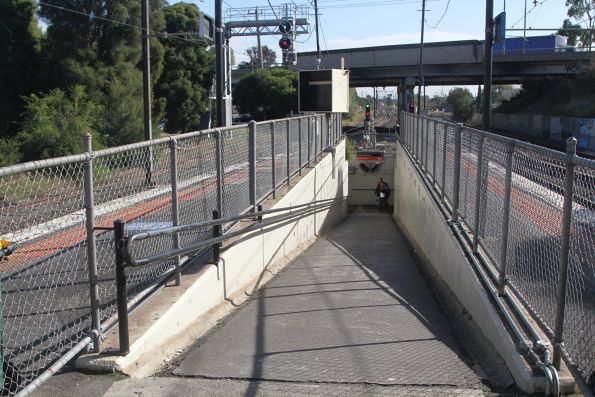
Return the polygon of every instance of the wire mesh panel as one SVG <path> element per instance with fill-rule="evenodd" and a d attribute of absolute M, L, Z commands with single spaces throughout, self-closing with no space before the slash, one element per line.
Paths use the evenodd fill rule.
<path fill-rule="evenodd" d="M 83 162 L 76 162 L 57 166 L 49 166 L 0 177 L 0 239 L 18 244 L 13 253 L 0 261 L 2 296 L 2 313 L 3 333 L 2 344 L 6 384 L 14 392 L 33 380 L 48 366 L 76 344 L 90 326 L 90 303 L 87 270 L 83 194 Z"/>
<path fill-rule="evenodd" d="M 301 147 L 300 154 L 300 167 L 304 167 L 308 160 L 307 155 L 308 157 L 307 149 L 308 151 L 308 118 L 303 116 L 300 120 L 300 126 L 299 130 Z"/>
<path fill-rule="evenodd" d="M 270 123 L 260 123 L 256 125 L 256 195 L 257 203 L 265 199 L 272 191 L 272 168 L 274 164 L 272 156 L 271 135 Z"/>
<path fill-rule="evenodd" d="M 475 214 L 476 196 L 477 174 L 479 170 L 478 158 L 480 138 L 480 135 L 468 129 L 463 129 L 461 139 L 461 170 L 460 174 L 461 178 L 460 183 L 459 198 L 459 213 L 463 221 L 474 231 L 475 226 Z"/>
<path fill-rule="evenodd" d="M 540 317 L 553 328 L 556 306 L 552 304 L 557 298 L 561 241 L 563 196 L 555 192 L 562 191 L 564 183 L 564 162 L 547 155 L 517 147 L 513 154 L 512 182 L 507 271 L 508 278 Z"/>
<path fill-rule="evenodd" d="M 502 243 L 502 231 L 503 213 L 505 190 L 505 173 L 506 145 L 501 142 L 487 137 L 484 142 L 484 163 L 482 168 L 485 173 L 485 177 L 482 177 L 480 211 L 479 240 L 485 251 L 490 258 L 499 268 L 500 264 L 500 254 Z"/>
<path fill-rule="evenodd" d="M 299 122 L 297 118 L 289 119 L 289 159 L 290 165 L 289 167 L 291 176 L 299 170 L 298 146 Z"/>
<path fill-rule="evenodd" d="M 564 339 L 566 348 L 578 367 L 584 378 L 593 380 L 595 368 L 595 298 L 595 162 L 586 162 L 586 161 L 575 166 L 575 176 L 572 219 L 570 234 L 570 245 L 569 266 L 566 309 L 564 319 Z"/>
<path fill-rule="evenodd" d="M 436 134 L 436 176 L 436 183 L 439 188 L 439 191 L 444 192 L 445 165 L 445 143 L 444 145 L 446 130 L 446 126 L 443 122 L 438 122 L 436 126 L 437 133 Z"/>
<path fill-rule="evenodd" d="M 310 157 L 310 161 L 315 161 L 318 149 L 320 145 L 319 132 L 319 122 L 320 118 L 318 116 L 310 117 L 310 150 L 311 152 Z"/>
<path fill-rule="evenodd" d="M 286 181 L 287 175 L 287 128 L 286 121 L 275 121 L 275 163 L 276 183 L 276 187 L 278 187 Z"/>
<path fill-rule="evenodd" d="M 137 147 L 113 153 L 109 151 L 97 152 L 94 161 L 94 181 L 96 226 L 111 227 L 116 220 L 124 220 L 127 224 L 126 230 L 128 234 L 172 225 L 171 194 L 170 148 L 168 141 L 148 147 Z M 116 312 L 115 294 L 113 236 L 112 231 L 97 231 L 97 261 L 99 300 L 102 321 L 107 319 Z M 133 299 L 136 294 L 160 281 L 171 268 L 173 263 L 165 263 L 130 270 L 127 284 L 129 300 Z M 172 239 L 163 237 L 150 244 L 140 244 L 139 249 L 145 256 L 173 248 Z"/>
<path fill-rule="evenodd" d="M 215 132 L 179 138 L 177 146 L 178 164 L 178 200 L 179 224 L 184 225 L 208 220 L 212 218 L 212 211 L 217 209 L 217 191 L 216 168 L 216 141 Z M 207 235 L 196 231 L 192 233 L 185 233 L 180 235 L 180 246 L 186 246 L 194 242 L 203 240 Z"/>
<path fill-rule="evenodd" d="M 454 180 L 454 171 L 455 149 L 455 132 L 456 126 L 452 124 L 448 124 L 445 129 L 446 137 L 446 142 L 445 167 L 444 171 L 445 173 L 444 186 L 445 198 L 452 204 L 453 200 Z"/>
<path fill-rule="evenodd" d="M 224 179 L 223 182 L 223 208 L 221 216 L 224 217 L 242 213 L 250 207 L 249 186 L 249 164 L 248 141 L 248 130 L 247 126 L 243 126 L 222 130 L 222 159 Z"/>

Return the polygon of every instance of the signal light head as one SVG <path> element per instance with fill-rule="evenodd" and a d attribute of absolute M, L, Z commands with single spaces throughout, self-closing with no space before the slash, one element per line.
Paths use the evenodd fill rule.
<path fill-rule="evenodd" d="M 284 35 L 279 41 L 279 47 L 283 50 L 287 50 L 291 48 L 292 43 L 290 38 Z"/>
<path fill-rule="evenodd" d="M 283 19 L 280 24 L 279 26 L 279 30 L 280 32 L 285 34 L 290 32 L 292 27 L 290 22 L 286 19 Z"/>

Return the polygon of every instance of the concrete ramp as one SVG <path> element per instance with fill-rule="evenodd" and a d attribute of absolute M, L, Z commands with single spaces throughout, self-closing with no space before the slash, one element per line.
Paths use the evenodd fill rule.
<path fill-rule="evenodd" d="M 452 335 L 452 330 L 429 291 L 389 214 L 377 213 L 354 213 L 320 239 L 270 282 L 242 308 L 225 321 L 223 325 L 206 337 L 189 352 L 174 373 L 178 376 L 302 382 L 362 383 L 386 385 L 411 385 L 440 386 L 479 391 L 483 382 L 460 351 Z"/>

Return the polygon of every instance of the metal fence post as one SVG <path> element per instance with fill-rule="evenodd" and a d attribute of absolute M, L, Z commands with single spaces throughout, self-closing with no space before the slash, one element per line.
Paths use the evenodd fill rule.
<path fill-rule="evenodd" d="M 320 129 L 320 145 L 319 149 L 320 159 L 322 160 L 323 155 L 324 143 L 324 132 L 322 116 L 320 116 L 320 121 L 318 125 L 319 125 Z"/>
<path fill-rule="evenodd" d="M 219 242 L 215 242 L 212 247 L 213 251 L 213 262 L 218 265 L 220 258 L 220 251 L 221 243 Z M 219 224 L 215 224 L 217 225 L 213 225 L 212 235 L 213 239 L 221 236 L 221 225 Z M 220 214 L 218 210 L 213 210 L 212 215 L 214 220 L 220 219 Z"/>
<path fill-rule="evenodd" d="M 318 132 L 318 116 L 314 116 L 314 127 L 313 136 L 314 148 L 314 152 L 313 161 L 317 161 L 318 149 L 317 150 L 318 144 L 317 136 Z"/>
<path fill-rule="evenodd" d="M 273 193 L 272 195 L 273 199 L 276 198 L 276 165 L 275 142 L 275 123 L 271 121 L 270 125 L 271 141 L 271 146 L 272 168 L 272 183 Z"/>
<path fill-rule="evenodd" d="M 119 355 L 125 355 L 129 353 L 129 340 L 128 319 L 127 296 L 126 282 L 125 265 L 122 252 L 123 246 L 122 246 L 125 235 L 125 222 L 122 220 L 116 220 L 114 223 L 115 264 L 117 298 L 118 318 L 119 340 Z"/>
<path fill-rule="evenodd" d="M 290 121 L 288 118 L 286 121 L 286 172 L 287 180 L 286 182 L 289 187 L 290 183 Z"/>
<path fill-rule="evenodd" d="M 422 132 L 421 123 L 421 118 L 418 114 L 416 117 L 416 131 L 417 129 L 416 138 L 416 161 L 418 165 L 421 164 L 421 136 Z"/>
<path fill-rule="evenodd" d="M 498 284 L 498 291 L 501 296 L 503 296 L 505 289 L 507 276 L 506 273 L 507 256 L 509 229 L 512 183 L 512 169 L 513 155 L 515 144 L 513 140 L 507 144 L 506 163 L 505 186 L 505 193 L 503 209 L 504 209 L 502 228 L 502 243 L 500 257 L 500 261 L 501 265 Z"/>
<path fill-rule="evenodd" d="M 224 174 L 222 152 L 222 134 L 221 130 L 215 130 L 216 142 L 216 151 L 215 155 L 216 165 L 216 177 L 217 201 L 217 209 L 221 215 L 223 212 L 223 180 Z"/>
<path fill-rule="evenodd" d="M 249 178 L 249 198 L 250 202 L 251 212 L 256 212 L 256 122 L 252 120 L 248 124 L 249 133 L 248 136 L 248 144 Z"/>
<path fill-rule="evenodd" d="M 307 138 L 307 165 L 308 169 L 310 167 L 311 155 L 311 146 L 312 136 L 311 131 L 312 119 L 309 115 L 307 121 L 308 119 Z"/>
<path fill-rule="evenodd" d="M 476 180 L 476 190 L 475 207 L 474 220 L 473 243 L 473 254 L 478 252 L 479 237 L 480 225 L 481 219 L 480 221 L 481 192 L 484 190 L 481 188 L 483 177 L 483 166 L 484 136 L 481 132 L 479 139 L 479 145 L 477 162 L 476 173 L 477 171 Z M 487 185 L 487 180 L 485 182 Z"/>
<path fill-rule="evenodd" d="M 298 152 L 299 174 L 301 177 L 302 173 L 302 164 L 303 166 L 302 159 L 302 120 L 300 117 L 298 120 Z"/>
<path fill-rule="evenodd" d="M 429 139 L 429 130 L 430 120 L 426 118 L 425 127 L 425 164 L 424 168 L 427 175 L 429 172 L 428 167 Z"/>
<path fill-rule="evenodd" d="M 448 124 L 443 124 L 444 128 L 443 129 L 443 147 L 442 170 L 441 199 L 441 203 L 445 204 L 445 194 L 446 172 L 446 166 L 447 144 L 447 140 Z"/>
<path fill-rule="evenodd" d="M 462 145 L 461 143 L 463 124 L 461 123 L 456 126 L 455 132 L 455 142 L 454 165 L 453 190 L 453 196 L 452 207 L 453 222 L 459 222 L 459 216 L 458 212 L 459 206 L 460 186 L 461 168 L 461 157 Z"/>
<path fill-rule="evenodd" d="M 93 165 L 92 138 L 91 134 L 85 134 L 83 138 L 83 151 L 89 154 L 89 160 L 84 163 L 84 201 L 86 217 L 87 265 L 88 263 L 88 275 L 90 291 L 91 328 L 100 331 L 100 320 L 98 296 L 97 251 L 95 231 L 94 190 Z M 94 352 L 99 352 L 100 346 L 100 339 L 96 338 L 93 348 Z"/>
<path fill-rule="evenodd" d="M 170 180 L 172 191 L 172 226 L 179 226 L 179 213 L 178 190 L 178 174 L 177 151 L 177 140 L 173 137 L 170 141 Z M 178 286 L 181 284 L 181 259 L 178 254 L 175 258 L 175 285 Z M 180 242 L 179 233 L 175 233 L 173 236 L 173 240 L 174 248 L 176 249 L 180 248 Z"/>
<path fill-rule="evenodd" d="M 564 338 L 563 331 L 566 300 L 567 281 L 569 261 L 570 239 L 570 233 L 572 217 L 572 206 L 574 191 L 574 175 L 577 141 L 573 136 L 567 139 L 565 167 L 564 194 L 561 244 L 559 277 L 557 302 L 554 335 L 554 341 L 553 363 L 556 369 L 560 369 L 561 355 L 561 348 Z"/>
<path fill-rule="evenodd" d="M 433 164 L 432 175 L 432 179 L 434 186 L 436 183 L 436 168 L 437 148 L 437 123 L 434 119 L 432 123 L 433 125 Z"/>

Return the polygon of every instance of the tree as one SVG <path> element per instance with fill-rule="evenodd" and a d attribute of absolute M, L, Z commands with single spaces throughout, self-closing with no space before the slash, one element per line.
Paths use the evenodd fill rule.
<path fill-rule="evenodd" d="M 266 45 L 262 46 L 263 62 L 263 67 L 268 68 L 276 64 L 276 55 L 275 51 L 271 49 Z M 252 47 L 246 50 L 246 54 L 250 57 L 250 63 L 254 69 L 260 67 L 260 55 L 257 47 Z"/>
<path fill-rule="evenodd" d="M 168 39 L 162 39 L 165 50 L 164 70 L 155 89 L 157 98 L 163 99 L 164 109 L 163 121 L 167 132 L 185 132 L 198 129 L 200 125 L 201 115 L 208 109 L 209 103 L 208 96 L 214 73 L 214 58 L 212 52 L 207 52 L 205 48 L 195 43 Z M 194 32 L 200 21 L 200 11 L 195 4 L 178 3 L 164 8 L 167 32 Z"/>
<path fill-rule="evenodd" d="M 81 11 L 82 14 L 75 14 L 43 4 L 40 5 L 40 14 L 48 25 L 46 43 L 43 51 L 47 55 L 44 68 L 47 72 L 46 85 L 39 88 L 43 92 L 56 88 L 67 91 L 76 85 L 84 86 L 88 97 L 97 104 L 103 113 L 98 126 L 107 137 L 106 141 L 110 145 L 129 143 L 141 140 L 143 136 L 142 73 L 140 69 L 141 61 L 141 31 L 134 26 L 141 26 L 140 4 L 138 0 L 105 1 L 87 0 L 47 0 L 47 3 Z M 153 84 L 159 78 L 163 68 L 163 47 L 157 38 L 151 37 L 151 75 Z M 150 21 L 152 30 L 164 31 L 163 7 L 165 4 L 164 0 L 150 0 Z M 112 22 L 97 18 L 98 16 L 122 23 Z"/>
<path fill-rule="evenodd" d="M 86 95 L 84 87 L 76 86 L 66 93 L 60 89 L 55 89 L 45 96 L 30 95 L 26 100 L 23 129 L 17 136 L 21 148 L 22 160 L 29 161 L 82 153 L 82 138 L 84 134 L 91 133 L 94 137 L 94 148 L 102 148 L 102 138 L 97 132 L 95 127 L 101 108 Z"/>
<path fill-rule="evenodd" d="M 237 83 L 233 93 L 235 102 L 241 112 L 245 112 L 250 113 L 260 120 L 279 118 L 285 117 L 291 112 L 297 113 L 297 72 L 285 69 L 261 69 L 248 74 Z"/>
<path fill-rule="evenodd" d="M 37 78 L 39 61 L 39 51 L 41 32 L 37 26 L 36 11 L 36 3 L 32 0 L 1 0 L 0 5 L 0 52 L 3 56 L 0 56 L 0 139 L 13 137 L 18 132 L 19 117 L 23 110 L 24 102 L 22 98 L 35 91 Z"/>
<path fill-rule="evenodd" d="M 595 30 L 595 3 L 591 0 L 566 0 L 566 5 L 568 8 L 567 14 L 570 19 L 563 20 L 563 28 L 577 28 L 586 27 L 588 31 L 566 31 L 562 30 L 558 33 L 567 36 L 570 45 L 576 45 L 580 43 L 581 46 L 590 48 L 595 39 L 594 28 Z M 573 19 L 577 23 L 572 23 Z"/>
<path fill-rule="evenodd" d="M 475 105 L 474 98 L 470 91 L 468 89 L 458 88 L 454 88 L 450 90 L 447 98 L 447 102 L 451 108 L 453 113 L 454 118 L 460 121 L 466 121 L 470 119 L 473 114 L 474 109 Z"/>

